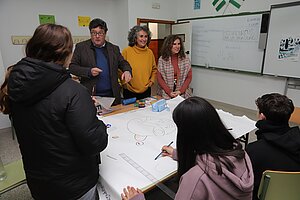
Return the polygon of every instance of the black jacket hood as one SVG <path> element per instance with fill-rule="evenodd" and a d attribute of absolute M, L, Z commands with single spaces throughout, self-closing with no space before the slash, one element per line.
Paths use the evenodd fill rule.
<path fill-rule="evenodd" d="M 57 87 L 68 78 L 70 77 L 68 70 L 61 65 L 56 64 L 52 62 L 46 62 L 39 60 L 31 58 L 26 57 L 17 63 L 13 68 L 9 77 L 8 86 L 8 93 L 11 100 L 18 103 L 29 105 L 31 105 L 39 101 L 53 92 L 56 87 Z"/>
<path fill-rule="evenodd" d="M 300 131 L 298 126 L 293 127 L 289 127 L 288 123 L 285 125 L 275 124 L 267 120 L 261 120 L 256 123 L 256 125 L 259 129 L 256 133 L 257 137 L 260 138 L 264 138 L 266 142 L 270 144 L 278 147 L 284 151 L 295 160 L 300 163 Z"/>

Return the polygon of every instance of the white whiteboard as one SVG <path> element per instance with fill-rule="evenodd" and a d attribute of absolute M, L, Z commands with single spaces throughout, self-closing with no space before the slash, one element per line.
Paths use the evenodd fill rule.
<path fill-rule="evenodd" d="M 271 9 L 270 20 L 268 34 L 264 67 L 263 73 L 271 75 L 289 77 L 300 78 L 300 63 L 299 52 L 300 44 L 300 28 L 299 24 L 300 14 L 300 2 L 293 3 L 272 6 Z"/>
<path fill-rule="evenodd" d="M 259 49 L 259 42 L 262 14 L 252 14 L 250 15 L 229 16 L 225 17 L 208 18 L 192 20 L 192 65 L 217 68 L 235 70 L 249 72 L 261 73 L 264 50 Z"/>

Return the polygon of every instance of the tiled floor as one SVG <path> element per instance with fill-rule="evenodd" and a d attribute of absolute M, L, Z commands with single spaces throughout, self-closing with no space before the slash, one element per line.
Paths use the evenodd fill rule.
<path fill-rule="evenodd" d="M 10 128 L 5 128 L 7 129 L 1 129 L 0 132 L 0 156 L 4 164 L 10 163 L 10 162 L 21 159 L 21 156 L 17 140 L 13 140 L 12 137 L 12 133 Z M 26 184 L 24 184 L 0 196 L 0 200 L 31 200 L 33 199 Z"/>
<path fill-rule="evenodd" d="M 19 150 L 17 141 L 12 139 L 12 133 L 10 128 L 5 129 L 0 129 L 0 156 L 4 164 L 6 164 L 16 160 L 21 159 L 20 151 Z M 210 100 L 211 104 L 215 106 L 215 108 L 224 110 L 224 111 L 232 113 L 233 115 L 237 115 L 241 116 L 245 115 L 252 120 L 256 120 L 256 111 L 243 108 Z M 25 184 L 6 193 L 1 196 L 0 197 L 1 200 L 32 200 L 29 190 L 26 184 Z M 149 192 L 147 196 L 147 200 L 156 200 L 159 199 L 166 200 L 170 199 L 163 194 L 156 188 L 153 192 Z M 256 138 L 253 130 L 250 134 L 249 141 L 254 141 Z M 174 189 L 176 187 L 172 181 L 167 183 L 167 185 Z"/>

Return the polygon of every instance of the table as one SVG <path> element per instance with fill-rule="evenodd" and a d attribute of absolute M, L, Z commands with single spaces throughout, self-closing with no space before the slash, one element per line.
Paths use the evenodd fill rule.
<path fill-rule="evenodd" d="M 98 191 L 102 199 L 119 199 L 123 188 L 129 185 L 140 188 L 144 192 L 149 190 L 154 187 L 157 182 L 162 182 L 176 174 L 177 168 L 177 162 L 168 157 L 161 157 L 156 160 L 153 159 L 160 153 L 162 145 L 166 145 L 173 141 L 173 147 L 176 147 L 176 138 L 177 128 L 172 119 L 172 110 L 183 100 L 181 97 L 168 100 L 167 102 L 171 110 L 165 110 L 161 112 L 152 112 L 151 107 L 142 108 L 138 109 L 132 105 L 125 106 L 121 105 L 114 107 L 115 111 L 100 118 L 107 124 L 109 124 L 108 132 L 109 138 L 108 146 L 101 154 L 102 163 L 99 167 L 100 171 L 100 175 Z M 245 116 L 239 117 L 218 109 L 217 111 L 226 127 L 231 128 L 230 133 L 236 138 L 240 138 L 255 128 L 255 122 L 249 119 Z M 148 174 L 155 178 L 155 181 L 147 179 Z"/>
<path fill-rule="evenodd" d="M 176 137 L 177 129 L 175 124 L 172 119 L 172 112 L 176 105 L 184 99 L 176 99 L 168 100 L 169 110 L 165 110 L 161 112 L 152 112 L 151 106 L 137 109 L 133 105 L 127 106 L 120 105 L 114 107 L 115 111 L 101 118 L 105 124 L 109 125 L 108 131 L 109 137 L 109 145 L 101 154 L 102 164 L 99 166 L 100 170 L 100 186 L 97 188 L 102 199 L 120 199 L 120 194 L 123 188 L 128 185 L 132 185 L 146 191 L 155 186 L 155 182 L 161 182 L 171 177 L 176 174 L 177 166 L 177 162 L 168 157 L 161 157 L 156 160 L 153 159 L 161 152 L 161 146 L 169 144 L 172 140 L 176 145 Z M 140 172 L 136 168 L 129 164 L 128 159 L 132 164 L 132 161 L 139 165 Z M 149 180 L 145 174 L 153 176 L 155 180 Z M 123 109 L 128 112 L 122 113 Z"/>

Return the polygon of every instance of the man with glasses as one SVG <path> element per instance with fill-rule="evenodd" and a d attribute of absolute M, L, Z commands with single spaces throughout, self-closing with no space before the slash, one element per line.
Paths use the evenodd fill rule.
<path fill-rule="evenodd" d="M 90 22 L 89 27 L 91 39 L 78 43 L 75 48 L 71 62 L 69 68 L 71 73 L 79 77 L 80 83 L 86 87 L 89 91 L 91 95 L 97 96 L 108 97 L 115 97 L 114 105 L 121 103 L 121 96 L 120 91 L 121 87 L 118 81 L 118 69 L 122 72 L 121 79 L 126 83 L 131 80 L 132 69 L 128 62 L 124 59 L 120 52 L 119 47 L 105 40 L 106 34 L 108 29 L 106 24 L 107 23 L 97 17 Z"/>

